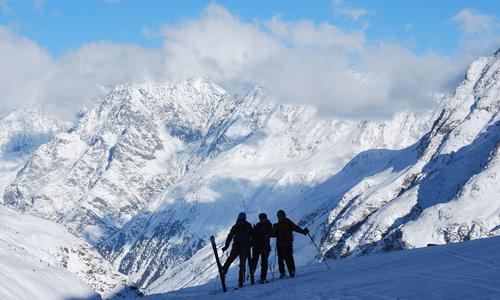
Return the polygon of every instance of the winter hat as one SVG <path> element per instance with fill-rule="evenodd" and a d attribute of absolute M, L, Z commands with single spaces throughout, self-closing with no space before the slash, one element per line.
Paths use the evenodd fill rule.
<path fill-rule="evenodd" d="M 267 215 L 265 213 L 261 213 L 260 215 L 259 213 L 259 219 L 267 219 Z"/>
<path fill-rule="evenodd" d="M 239 219 L 246 220 L 246 214 L 244 212 L 240 212 L 242 213 L 239 213 L 238 218 Z"/>
<path fill-rule="evenodd" d="M 277 213 L 277 217 L 279 218 L 281 214 L 283 217 L 286 217 L 286 215 L 284 211 L 282 210 L 279 210 Z"/>

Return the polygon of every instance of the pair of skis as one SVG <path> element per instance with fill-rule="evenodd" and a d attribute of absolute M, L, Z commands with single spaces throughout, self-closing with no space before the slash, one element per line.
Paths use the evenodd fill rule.
<path fill-rule="evenodd" d="M 225 282 L 225 275 L 223 271 L 222 265 L 220 261 L 216 245 L 214 236 L 211 236 L 210 239 L 214 253 L 220 277 L 223 290 L 224 293 L 227 292 L 227 288 Z M 253 285 L 254 283 L 254 279 L 252 270 L 250 270 L 251 282 Z"/>
<path fill-rule="evenodd" d="M 216 260 L 216 262 L 220 276 L 222 286 L 224 294 L 226 291 L 227 293 L 227 290 L 225 282 L 225 275 L 223 271 L 222 265 L 219 258 L 217 249 L 214 236 L 211 236 L 210 239 Z"/>

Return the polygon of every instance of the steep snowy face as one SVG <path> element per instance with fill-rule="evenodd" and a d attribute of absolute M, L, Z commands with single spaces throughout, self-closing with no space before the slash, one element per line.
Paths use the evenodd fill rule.
<path fill-rule="evenodd" d="M 117 86 L 110 94 L 84 116 L 73 130 L 61 134 L 35 152 L 10 186 L 5 191 L 4 202 L 17 210 L 63 223 L 74 233 L 83 236 L 94 244 L 117 230 L 143 207 L 155 195 L 177 181 L 189 167 L 192 143 L 199 140 L 217 119 L 216 110 L 224 111 L 224 107 L 230 100 L 222 89 L 206 79 L 200 79 L 177 83 L 139 86 L 125 85 Z"/>
<path fill-rule="evenodd" d="M 425 240 L 434 243 L 455 242 L 492 236 L 500 234 L 500 204 L 498 200 L 500 193 L 499 177 L 500 173 L 499 157 L 500 139 L 500 51 L 490 57 L 482 58 L 471 65 L 464 80 L 457 90 L 455 96 L 443 113 L 443 117 L 437 123 L 430 139 L 442 141 L 429 162 L 424 168 L 423 177 L 417 183 L 421 196 L 418 200 L 419 206 L 424 210 L 419 219 L 404 228 L 404 239 L 411 246 L 422 246 Z"/>
<path fill-rule="evenodd" d="M 500 212 L 498 176 L 499 172 L 498 158 L 500 135 L 499 112 L 500 104 L 500 56 L 498 52 L 492 56 L 480 59 L 471 65 L 464 80 L 457 89 L 453 98 L 446 104 L 431 130 L 417 145 L 391 154 L 381 162 L 373 158 L 381 153 L 365 153 L 363 157 L 358 157 L 345 167 L 342 173 L 349 174 L 363 173 L 364 178 L 358 177 L 353 188 L 342 194 L 338 205 L 330 211 L 322 237 L 323 249 L 328 257 L 341 257 L 424 246 L 430 243 L 446 243 L 499 235 Z M 365 173 L 359 162 L 370 165 L 373 172 Z"/>
<path fill-rule="evenodd" d="M 14 179 L 17 172 L 27 161 L 30 155 L 41 145 L 51 140 L 58 133 L 68 130 L 71 126 L 71 124 L 49 115 L 44 115 L 38 111 L 24 109 L 20 109 L 15 111 L 0 111 L 0 199 L 3 199 L 3 193 L 6 186 Z"/>

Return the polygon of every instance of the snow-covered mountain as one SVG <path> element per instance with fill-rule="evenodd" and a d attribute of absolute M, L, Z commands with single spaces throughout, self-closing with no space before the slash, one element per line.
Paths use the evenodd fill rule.
<path fill-rule="evenodd" d="M 137 289 L 126 276 L 116 271 L 90 244 L 73 236 L 63 226 L 50 221 L 27 215 L 20 214 L 0 205 L 0 299 L 100 299 L 114 296 L 134 298 L 139 295 Z"/>
<path fill-rule="evenodd" d="M 428 244 L 441 244 L 500 235 L 500 188 L 498 177 L 500 173 L 499 155 L 500 139 L 499 109 L 500 105 L 500 51 L 489 57 L 481 58 L 470 66 L 465 79 L 458 87 L 454 96 L 444 107 L 429 133 L 417 144 L 409 148 L 391 153 L 380 164 L 377 151 L 364 153 L 347 165 L 337 176 L 347 176 L 358 173 L 360 169 L 370 168 L 376 172 L 362 172 L 364 178 L 359 177 L 352 188 L 341 195 L 335 208 L 330 211 L 321 240 L 327 255 L 335 258 L 384 251 L 405 249 L 424 246 Z"/>
<path fill-rule="evenodd" d="M 48 143 L 41 146 L 30 158 L 13 183 L 5 191 L 4 202 L 17 210 L 65 224 L 73 233 L 83 236 L 94 245 L 119 229 L 156 195 L 178 180 L 185 172 L 189 165 L 189 148 L 186 155 L 181 157 L 174 154 L 181 150 L 177 135 L 182 136 L 186 139 L 195 139 L 211 126 L 211 118 L 216 118 L 215 108 L 223 104 L 224 91 L 213 84 L 201 80 L 177 84 L 137 87 L 130 85 L 118 85 L 110 94 L 84 116 L 72 130 L 59 135 Z"/>
<path fill-rule="evenodd" d="M 223 235 L 235 218 L 230 216 L 247 207 L 256 214 L 261 210 L 273 210 L 284 205 L 290 197 L 312 188 L 337 172 L 357 153 L 374 148 L 399 148 L 415 143 L 429 128 L 430 115 L 420 116 L 408 111 L 387 122 L 352 122 L 318 119 L 314 108 L 279 105 L 263 87 L 257 87 L 241 99 L 235 98 L 206 78 L 181 82 L 140 85 L 126 84 L 118 86 L 83 117 L 72 130 L 58 135 L 35 152 L 5 192 L 4 203 L 16 210 L 62 223 L 73 233 L 84 237 L 124 272 L 146 286 L 169 268 L 189 258 L 206 244 L 207 237 L 215 231 Z M 195 215 L 200 210 L 212 217 L 210 222 Z M 149 231 L 158 235 L 143 235 Z M 301 215 L 305 212 L 298 209 L 297 214 Z M 273 206 L 264 205 L 270 200 Z M 206 203 L 213 203 L 205 210 Z M 154 222 L 150 217 L 162 220 Z M 167 218 L 174 213 L 176 218 Z"/>
<path fill-rule="evenodd" d="M 250 222 L 256 222 L 259 213 L 266 212 L 272 221 L 276 221 L 275 212 L 281 208 L 300 226 L 309 228 L 324 255 L 329 258 L 339 258 L 500 235 L 500 215 L 498 178 L 499 118 L 499 53 L 473 63 L 453 97 L 435 114 L 401 113 L 391 120 L 364 122 L 320 119 L 313 107 L 280 105 L 265 88 L 257 86 L 243 98 L 230 95 L 207 78 L 160 84 L 123 84 L 116 87 L 81 119 L 73 129 L 60 134 L 37 150 L 5 189 L 3 200 L 6 205 L 19 211 L 59 222 L 76 235 L 86 239 L 121 272 L 126 274 L 145 291 L 163 292 L 206 282 L 216 274 L 207 238 L 214 234 L 219 243 L 224 240 L 239 211 L 245 211 Z M 297 266 L 319 261 L 316 249 L 307 237 L 297 237 L 294 246 Z"/>

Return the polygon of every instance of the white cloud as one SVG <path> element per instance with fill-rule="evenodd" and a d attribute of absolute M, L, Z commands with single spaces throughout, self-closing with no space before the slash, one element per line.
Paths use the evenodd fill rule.
<path fill-rule="evenodd" d="M 165 58 L 166 68 L 172 77 L 180 77 L 199 76 L 203 74 L 215 80 L 223 80 L 229 78 L 239 78 L 244 81 L 248 79 L 247 69 L 264 60 L 285 47 L 262 31 L 257 24 L 242 23 L 237 17 L 233 16 L 224 8 L 211 3 L 206 9 L 200 20 L 189 21 L 176 27 L 167 25 L 162 28 L 161 32 L 165 39 L 163 47 Z"/>
<path fill-rule="evenodd" d="M 434 99 L 429 95 L 432 89 L 450 92 L 449 78 L 458 69 L 450 66 L 449 62 L 434 55 L 418 56 L 403 48 L 381 44 L 377 47 L 368 47 L 363 30 L 347 33 L 328 23 L 316 24 L 309 20 L 287 22 L 276 16 L 269 21 L 258 24 L 244 23 L 221 6 L 211 4 L 201 18 L 174 27 L 166 26 L 162 31 L 165 37 L 164 50 L 168 56 L 168 68 L 171 74 L 187 76 L 199 74 L 205 74 L 233 92 L 241 92 L 237 87 L 246 87 L 250 84 L 258 83 L 272 89 L 283 102 L 316 105 L 326 116 L 372 118 L 389 116 L 395 112 L 405 109 L 423 109 L 434 108 Z M 351 68 L 369 74 L 372 81 L 367 83 L 353 78 L 347 70 Z"/>
<path fill-rule="evenodd" d="M 162 72 L 157 63 L 163 58 L 159 50 L 151 50 L 132 45 L 124 45 L 107 42 L 94 43 L 86 45 L 74 52 L 66 54 L 64 58 L 55 62 L 46 51 L 35 43 L 25 38 L 21 37 L 10 29 L 0 26 L 0 102 L 2 108 L 14 108 L 20 106 L 39 106 L 68 119 L 72 118 L 76 110 L 82 105 L 91 105 L 96 97 L 102 96 L 101 85 L 113 85 L 126 81 L 140 82 L 167 79 L 160 76 Z"/>
<path fill-rule="evenodd" d="M 96 98 L 103 96 L 101 86 L 112 86 L 122 82 L 134 82 L 138 83 L 166 79 L 161 77 L 162 70 L 158 63 L 162 58 L 160 51 L 147 49 L 134 45 L 116 44 L 108 42 L 86 44 L 77 51 L 66 54 L 63 59 L 54 63 L 49 71 L 39 100 L 44 103 L 48 103 L 61 114 L 67 117 L 74 113 L 75 109 L 82 105 L 91 105 Z"/>
<path fill-rule="evenodd" d="M 455 59 L 468 61 L 469 63 L 478 58 L 478 55 L 484 55 L 485 52 L 493 53 L 498 50 L 500 43 L 500 24 L 496 23 L 493 17 L 484 14 L 480 14 L 471 9 L 464 9 L 451 19 L 450 21 L 459 25 L 463 32 L 462 36 L 458 41 L 459 47 L 455 54 Z"/>
<path fill-rule="evenodd" d="M 404 48 L 388 44 L 369 45 L 362 30 L 347 33 L 329 23 L 317 24 L 308 20 L 293 22 L 284 21 L 278 16 L 263 22 L 245 23 L 222 6 L 213 4 L 208 6 L 199 18 L 175 25 L 164 25 L 158 34 L 164 37 L 163 48 L 149 49 L 134 45 L 116 44 L 108 42 L 91 43 L 65 55 L 61 60 L 53 61 L 47 52 L 33 42 L 21 37 L 5 28 L 0 27 L 0 93 L 3 103 L 16 104 L 23 103 L 38 103 L 58 109 L 66 117 L 74 112 L 80 104 L 89 104 L 93 98 L 102 96 L 99 86 L 116 84 L 125 81 L 141 82 L 183 79 L 193 77 L 206 76 L 218 83 L 232 93 L 248 92 L 254 84 L 261 84 L 274 91 L 282 102 L 287 103 L 316 105 L 325 116 L 371 118 L 387 117 L 396 112 L 407 109 L 431 109 L 434 104 L 428 94 L 434 91 L 454 91 L 449 79 L 461 71 L 464 65 L 455 65 L 444 59 L 432 54 L 419 56 Z M 350 69 L 364 74 L 369 80 L 359 80 Z"/>
<path fill-rule="evenodd" d="M 53 62 L 49 54 L 38 46 L 37 44 L 12 32 L 11 30 L 0 26 L 0 97 L 2 105 L 10 108 L 15 107 L 22 103 L 26 105 L 32 105 L 37 102 L 38 95 L 43 86 L 48 74 L 48 70 L 52 67 Z"/>
<path fill-rule="evenodd" d="M 335 12 L 339 14 L 344 15 L 356 21 L 361 17 L 365 15 L 371 14 L 372 12 L 368 10 L 364 9 L 358 9 L 342 7 L 341 8 L 337 8 L 336 7 Z"/>
<path fill-rule="evenodd" d="M 492 28 L 493 18 L 487 15 L 476 14 L 473 10 L 469 9 L 464 9 L 459 12 L 456 16 L 452 18 L 452 22 L 453 21 L 459 22 L 462 29 L 468 34 L 476 34 Z"/>
<path fill-rule="evenodd" d="M 375 79 L 377 87 L 372 90 L 376 93 L 372 96 L 367 108 L 372 107 L 389 113 L 406 109 L 412 109 L 418 111 L 432 108 L 435 103 L 432 94 L 438 92 L 452 92 L 458 83 L 456 75 L 460 73 L 466 65 L 455 63 L 431 53 L 419 56 L 414 54 L 408 49 L 397 45 L 384 43 L 372 48 L 362 54 L 358 62 L 359 68 L 370 72 Z M 374 103 L 379 106 L 371 105 Z"/>
<path fill-rule="evenodd" d="M 356 21 L 361 17 L 366 15 L 375 14 L 375 12 L 374 11 L 362 8 L 354 8 L 350 6 L 344 5 L 342 0 L 333 0 L 332 2 L 334 7 L 333 12 L 338 15 L 342 15 L 347 17 L 355 21 Z"/>
<path fill-rule="evenodd" d="M 322 23 L 317 26 L 312 20 L 303 20 L 296 22 L 285 22 L 279 16 L 275 16 L 271 21 L 266 23 L 266 27 L 273 33 L 276 38 L 287 43 L 292 47 L 299 47 L 334 50 L 342 53 L 355 52 L 359 51 L 363 46 L 365 39 L 363 30 L 356 31 L 349 33 L 345 33 L 337 27 L 326 22 Z"/>

